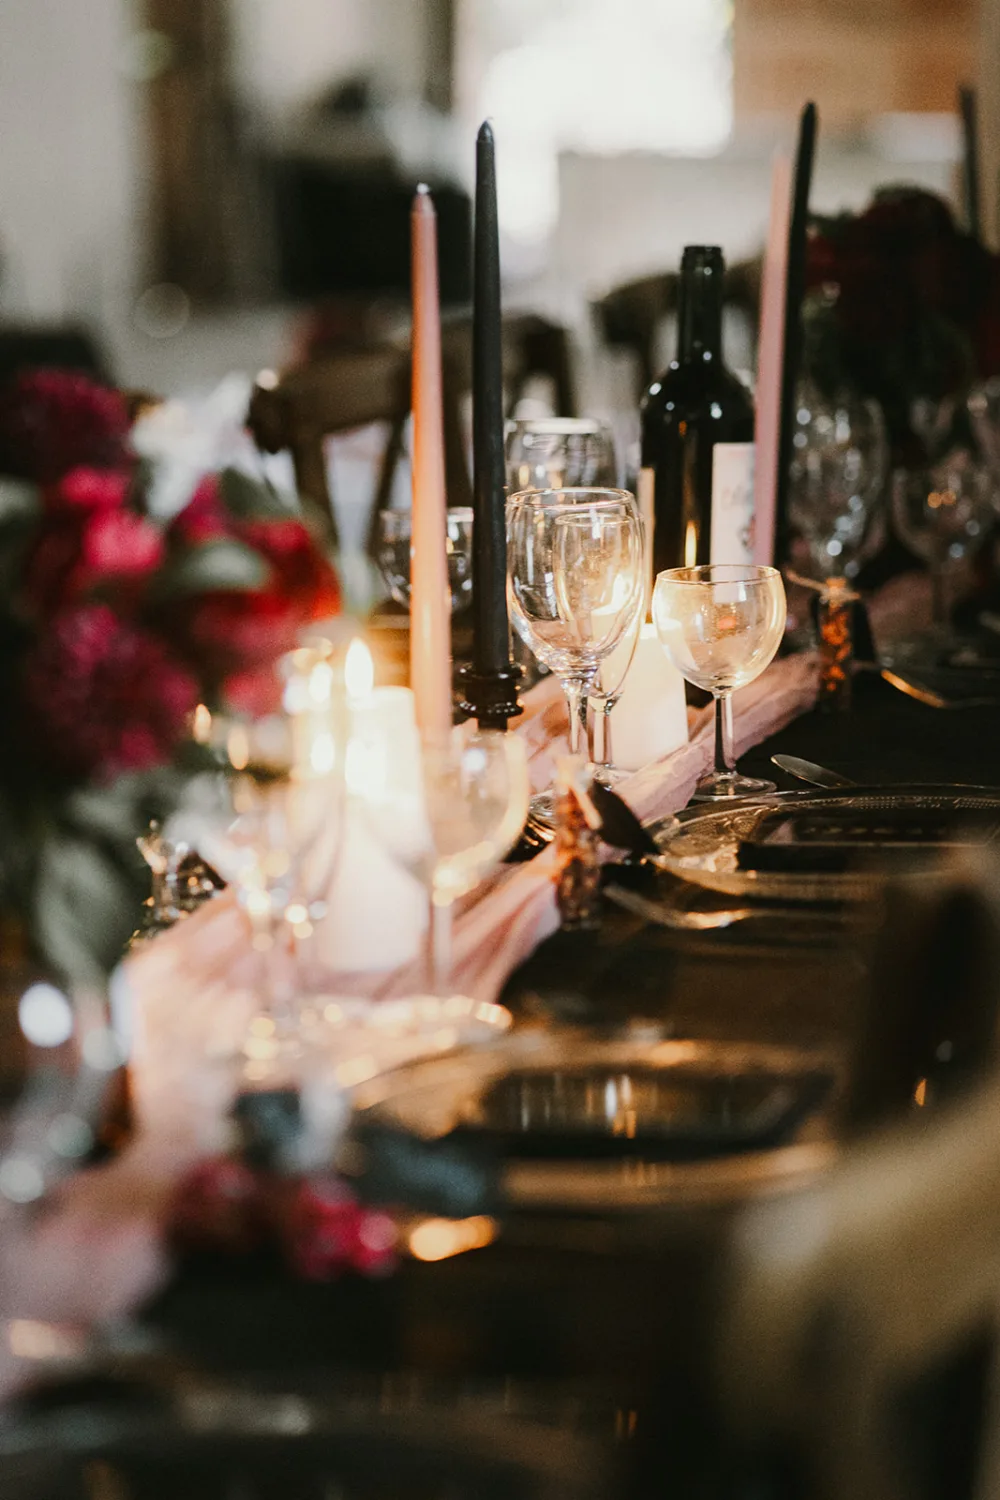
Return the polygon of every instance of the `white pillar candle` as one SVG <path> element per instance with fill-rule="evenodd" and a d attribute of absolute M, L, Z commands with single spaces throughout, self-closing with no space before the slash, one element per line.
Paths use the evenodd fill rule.
<path fill-rule="evenodd" d="M 417 958 L 428 919 L 428 895 L 419 880 L 407 867 L 419 850 L 423 828 L 420 752 L 412 691 L 401 687 L 371 688 L 371 660 L 363 643 L 352 643 L 346 670 L 350 727 L 346 772 L 348 788 L 341 851 L 329 896 L 327 915 L 317 928 L 315 954 L 325 969 L 347 973 L 391 970 Z"/>
<path fill-rule="evenodd" d="M 614 765 L 625 770 L 637 770 L 652 761 L 664 756 L 687 742 L 687 713 L 683 678 L 666 657 L 653 624 L 645 623 L 641 628 L 631 666 L 626 677 L 622 695 L 610 715 L 611 751 Z"/>

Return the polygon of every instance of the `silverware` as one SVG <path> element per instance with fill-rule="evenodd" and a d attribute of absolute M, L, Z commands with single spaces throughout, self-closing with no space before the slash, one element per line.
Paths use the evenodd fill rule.
<path fill-rule="evenodd" d="M 780 754 L 771 755 L 771 761 L 777 768 L 802 781 L 823 788 L 830 789 L 857 786 L 856 782 L 836 772 L 811 761 L 795 756 Z"/>
<path fill-rule="evenodd" d="M 748 906 L 707 911 L 693 911 L 650 899 L 618 885 L 608 885 L 604 893 L 612 903 L 645 920 L 675 931 L 707 931 L 724 928 L 749 919 L 768 917 L 777 918 L 783 923 L 790 921 L 806 921 L 813 925 L 822 920 L 843 920 L 835 913 L 824 912 L 819 919 L 814 911 L 806 909 Z"/>
<path fill-rule="evenodd" d="M 623 849 L 640 856 L 659 853 L 657 844 L 626 802 L 610 788 L 596 780 L 591 784 L 590 795 L 602 821 L 601 834 L 604 841 L 613 847 Z"/>
<path fill-rule="evenodd" d="M 946 697 L 923 684 L 912 679 L 903 677 L 887 668 L 882 668 L 880 676 L 889 684 L 906 695 L 930 707 L 938 709 L 959 709 L 979 707 L 1000 707 L 1000 698 L 993 696 L 984 696 L 953 698 Z"/>

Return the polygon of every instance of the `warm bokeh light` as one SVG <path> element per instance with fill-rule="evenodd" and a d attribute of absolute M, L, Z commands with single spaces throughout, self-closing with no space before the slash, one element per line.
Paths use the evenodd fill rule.
<path fill-rule="evenodd" d="M 193 712 L 192 721 L 192 734 L 195 742 L 204 746 L 210 742 L 212 727 L 212 716 L 210 711 L 204 703 L 199 703 Z"/>
<path fill-rule="evenodd" d="M 346 653 L 344 674 L 346 687 L 349 698 L 357 700 L 367 697 L 372 692 L 374 685 L 374 665 L 370 650 L 362 638 L 356 637 L 351 642 Z"/>
<path fill-rule="evenodd" d="M 414 1258 L 426 1262 L 438 1261 L 469 1251 L 485 1247 L 496 1239 L 499 1233 L 499 1226 L 496 1220 L 487 1216 L 476 1216 L 459 1220 L 435 1218 L 424 1220 L 410 1232 L 408 1243 L 409 1249 Z"/>

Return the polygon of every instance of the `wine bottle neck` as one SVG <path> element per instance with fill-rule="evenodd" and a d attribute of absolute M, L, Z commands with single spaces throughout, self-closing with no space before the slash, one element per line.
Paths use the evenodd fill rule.
<path fill-rule="evenodd" d="M 683 364 L 698 362 L 719 362 L 721 357 L 722 303 L 722 266 L 710 263 L 698 263 L 683 268 L 679 290 L 678 321 L 678 361 Z"/>

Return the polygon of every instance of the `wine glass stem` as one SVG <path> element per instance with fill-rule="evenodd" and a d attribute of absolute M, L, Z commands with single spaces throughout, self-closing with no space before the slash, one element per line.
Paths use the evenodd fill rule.
<path fill-rule="evenodd" d="M 735 768 L 735 758 L 733 748 L 733 726 L 731 690 L 722 690 L 715 695 L 715 720 L 716 724 L 714 769 L 717 775 L 731 775 Z"/>
<path fill-rule="evenodd" d="M 445 998 L 450 992 L 452 965 L 452 950 L 453 920 L 452 901 L 436 891 L 432 891 L 430 902 L 429 947 L 429 967 L 432 994 Z"/>
<path fill-rule="evenodd" d="M 598 766 L 606 768 L 611 766 L 613 761 L 611 739 L 611 712 L 617 700 L 610 697 L 602 700 L 600 707 L 600 712 L 595 718 L 595 727 L 598 719 L 600 723 L 600 747 L 596 762 Z"/>
<path fill-rule="evenodd" d="M 566 679 L 562 684 L 567 703 L 569 720 L 569 750 L 571 755 L 580 755 L 585 734 L 586 726 L 587 683 L 574 679 Z"/>

